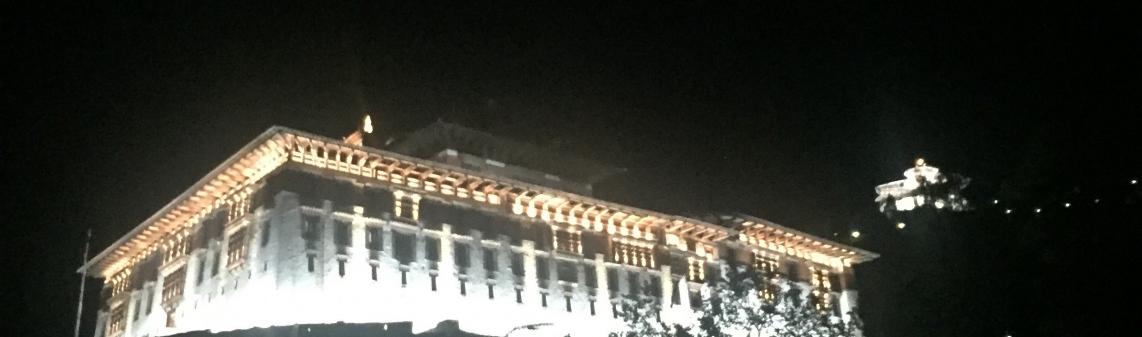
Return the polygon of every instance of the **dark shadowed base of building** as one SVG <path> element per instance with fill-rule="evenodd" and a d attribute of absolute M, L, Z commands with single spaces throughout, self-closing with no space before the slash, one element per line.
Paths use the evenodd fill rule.
<path fill-rule="evenodd" d="M 200 331 L 194 331 L 177 334 L 170 337 L 414 337 L 490 337 L 471 333 L 460 330 L 456 321 L 445 321 L 440 323 L 434 328 L 418 334 L 413 334 L 411 322 L 351 324 L 347 323 L 300 325 L 296 325 L 220 332 Z"/>

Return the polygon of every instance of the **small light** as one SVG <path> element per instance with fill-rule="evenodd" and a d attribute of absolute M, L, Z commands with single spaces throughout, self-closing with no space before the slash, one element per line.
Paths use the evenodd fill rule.
<path fill-rule="evenodd" d="M 993 205 L 997 205 L 999 202 L 999 200 L 998 199 L 994 199 L 993 201 Z"/>
<path fill-rule="evenodd" d="M 1130 182 L 1131 185 L 1137 185 L 1138 181 L 1137 179 L 1132 179 Z"/>
<path fill-rule="evenodd" d="M 1067 202 L 1063 204 L 1065 208 L 1069 208 L 1071 205 L 1071 203 Z"/>
<path fill-rule="evenodd" d="M 1035 208 L 1035 213 L 1041 213 L 1042 209 L 1040 208 Z"/>
<path fill-rule="evenodd" d="M 858 231 L 855 230 L 850 233 L 851 237 L 855 239 L 860 237 L 861 235 L 862 234 Z"/>
<path fill-rule="evenodd" d="M 1096 204 L 1100 202 L 1100 199 L 1096 198 L 1095 200 L 1094 198 L 1094 203 L 1096 203 Z"/>
<path fill-rule="evenodd" d="M 925 166 L 926 164 L 924 159 L 923 158 L 919 158 L 915 161 L 915 165 L 918 166 Z"/>
<path fill-rule="evenodd" d="M 907 225 L 903 222 L 898 222 L 896 225 L 897 228 L 900 229 L 904 229 L 906 226 Z"/>
<path fill-rule="evenodd" d="M 1014 211 L 1011 209 L 1006 209 L 1005 212 L 1005 214 L 1010 214 Z"/>

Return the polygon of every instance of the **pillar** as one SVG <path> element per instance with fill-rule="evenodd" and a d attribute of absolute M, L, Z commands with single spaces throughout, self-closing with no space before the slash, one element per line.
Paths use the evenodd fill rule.
<path fill-rule="evenodd" d="M 597 287 L 596 292 L 596 311 L 598 316 L 605 317 L 613 317 L 610 293 L 607 274 L 607 269 L 605 264 L 604 255 L 600 253 L 596 253 L 594 259 L 594 266 L 595 270 Z"/>

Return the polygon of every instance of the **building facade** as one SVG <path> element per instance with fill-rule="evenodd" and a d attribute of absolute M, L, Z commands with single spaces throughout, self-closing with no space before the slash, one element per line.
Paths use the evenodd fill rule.
<path fill-rule="evenodd" d="M 829 310 L 848 312 L 857 306 L 851 267 L 876 255 L 746 215 L 724 215 L 699 219 L 650 211 L 591 198 L 589 185 L 611 169 L 571 158 L 565 158 L 454 125 L 438 123 L 389 147 L 370 146 L 370 125 L 341 140 L 278 127 L 266 131 L 169 204 L 84 265 L 80 270 L 105 280 L 95 337 L 160 336 L 195 330 L 218 331 L 299 324 L 412 322 L 415 331 L 430 328 L 443 320 L 457 320 L 464 331 L 498 336 L 524 324 L 546 323 L 574 327 L 574 335 L 601 336 L 621 328 L 621 303 L 637 296 L 657 298 L 664 321 L 694 318 L 709 277 L 731 263 L 762 268 L 809 288 Z M 531 164 L 564 160 L 550 168 Z"/>

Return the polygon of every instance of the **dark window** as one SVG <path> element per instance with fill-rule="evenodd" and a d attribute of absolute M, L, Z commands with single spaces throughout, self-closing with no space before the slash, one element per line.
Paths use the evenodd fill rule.
<path fill-rule="evenodd" d="M 211 276 L 215 276 L 218 274 L 220 267 L 220 263 L 221 251 L 217 249 L 214 253 L 212 268 Z"/>
<path fill-rule="evenodd" d="M 378 279 L 378 266 L 376 265 L 371 265 L 371 278 L 373 281 L 377 281 Z"/>
<path fill-rule="evenodd" d="M 515 288 L 516 302 L 519 303 L 523 303 L 522 300 L 522 290 L 517 288 L 516 290 Z"/>
<path fill-rule="evenodd" d="M 572 310 L 571 296 L 567 295 L 565 295 L 565 309 L 567 312 L 571 312 Z"/>
<path fill-rule="evenodd" d="M 608 287 L 610 291 L 615 292 L 619 291 L 619 283 L 618 270 L 614 268 L 607 268 L 607 277 Z"/>
<path fill-rule="evenodd" d="M 594 298 L 589 300 L 589 305 L 590 315 L 594 316 L 595 314 L 596 316 L 595 302 Z"/>
<path fill-rule="evenodd" d="M 467 270 L 470 266 L 470 246 L 465 243 L 458 243 L 454 245 L 455 262 L 458 267 L 460 274 L 466 274 Z"/>
<path fill-rule="evenodd" d="M 695 291 L 691 291 L 689 295 L 690 297 L 690 304 L 692 308 L 701 308 L 702 306 L 702 300 L 700 292 Z"/>
<path fill-rule="evenodd" d="M 628 295 L 636 295 L 641 293 L 641 281 L 639 277 L 641 275 L 636 271 L 630 271 L 627 278 L 628 284 Z"/>
<path fill-rule="evenodd" d="M 513 274 L 519 277 L 524 277 L 523 254 L 521 253 L 517 253 L 513 252 L 511 255 L 511 267 Z"/>
<path fill-rule="evenodd" d="M 146 311 L 145 313 L 149 315 L 151 313 L 154 301 L 155 290 L 152 287 L 147 293 Z"/>
<path fill-rule="evenodd" d="M 407 270 L 403 270 L 402 268 L 401 273 L 401 281 L 402 287 L 403 287 L 407 286 Z"/>
<path fill-rule="evenodd" d="M 460 280 L 460 292 L 462 296 L 466 296 L 467 291 L 466 290 L 466 280 L 462 280 L 464 279 Z"/>
<path fill-rule="evenodd" d="M 537 274 L 537 278 L 540 280 L 548 280 L 550 275 L 550 271 L 548 265 L 548 257 L 536 256 Z"/>
<path fill-rule="evenodd" d="M 321 235 L 321 217 L 316 215 L 306 215 L 304 218 L 304 227 L 302 233 L 303 238 L 309 241 L 316 241 L 320 239 Z"/>
<path fill-rule="evenodd" d="M 342 246 L 351 246 L 351 224 L 347 222 L 338 220 L 334 222 L 334 238 L 335 244 Z"/>
<path fill-rule="evenodd" d="M 202 283 L 204 276 L 206 273 L 206 269 L 205 259 L 200 259 L 202 260 L 199 260 L 198 272 L 196 276 L 196 285 L 198 285 Z"/>
<path fill-rule="evenodd" d="M 494 299 L 494 285 L 489 283 L 488 285 L 487 283 L 488 294 L 488 298 L 490 299 Z"/>
<path fill-rule="evenodd" d="M 546 307 L 548 306 L 547 299 L 547 294 L 545 293 L 541 293 L 541 303 L 542 307 Z"/>
<path fill-rule="evenodd" d="M 412 235 L 400 233 L 394 233 L 393 238 L 394 251 L 396 259 L 403 265 L 406 265 L 412 262 L 415 256 L 415 251 L 414 238 Z"/>
<path fill-rule="evenodd" d="M 383 251 L 383 228 L 379 227 L 371 227 L 366 230 L 366 246 L 369 250 L 378 251 Z"/>
<path fill-rule="evenodd" d="M 557 268 L 558 280 L 566 282 L 578 282 L 578 277 L 577 266 L 574 262 L 566 261 L 557 261 Z"/>
<path fill-rule="evenodd" d="M 307 268 L 309 272 L 314 272 L 315 270 L 315 255 L 311 254 L 307 254 Z"/>
<path fill-rule="evenodd" d="M 597 274 L 594 265 L 588 265 L 584 267 L 585 275 L 585 281 L 588 288 L 594 289 L 598 287 L 597 284 Z"/>
<path fill-rule="evenodd" d="M 261 246 L 264 247 L 268 245 L 270 239 L 271 233 L 271 223 L 269 219 L 263 221 L 261 241 Z"/>
<path fill-rule="evenodd" d="M 485 270 L 490 272 L 494 272 L 497 270 L 496 261 L 496 249 L 492 248 L 484 248 L 484 258 L 483 256 Z"/>
<path fill-rule="evenodd" d="M 345 260 L 338 259 L 338 270 L 339 276 L 344 277 L 345 275 Z"/>
<path fill-rule="evenodd" d="M 431 290 L 433 291 L 437 291 L 437 275 L 430 275 Z"/>
<path fill-rule="evenodd" d="M 138 320 L 140 316 L 141 308 L 142 299 L 140 298 L 136 299 L 134 307 L 133 316 L 132 320 L 136 321 Z"/>
<path fill-rule="evenodd" d="M 426 259 L 429 261 L 440 261 L 440 239 L 433 237 L 425 237 L 425 249 Z"/>

